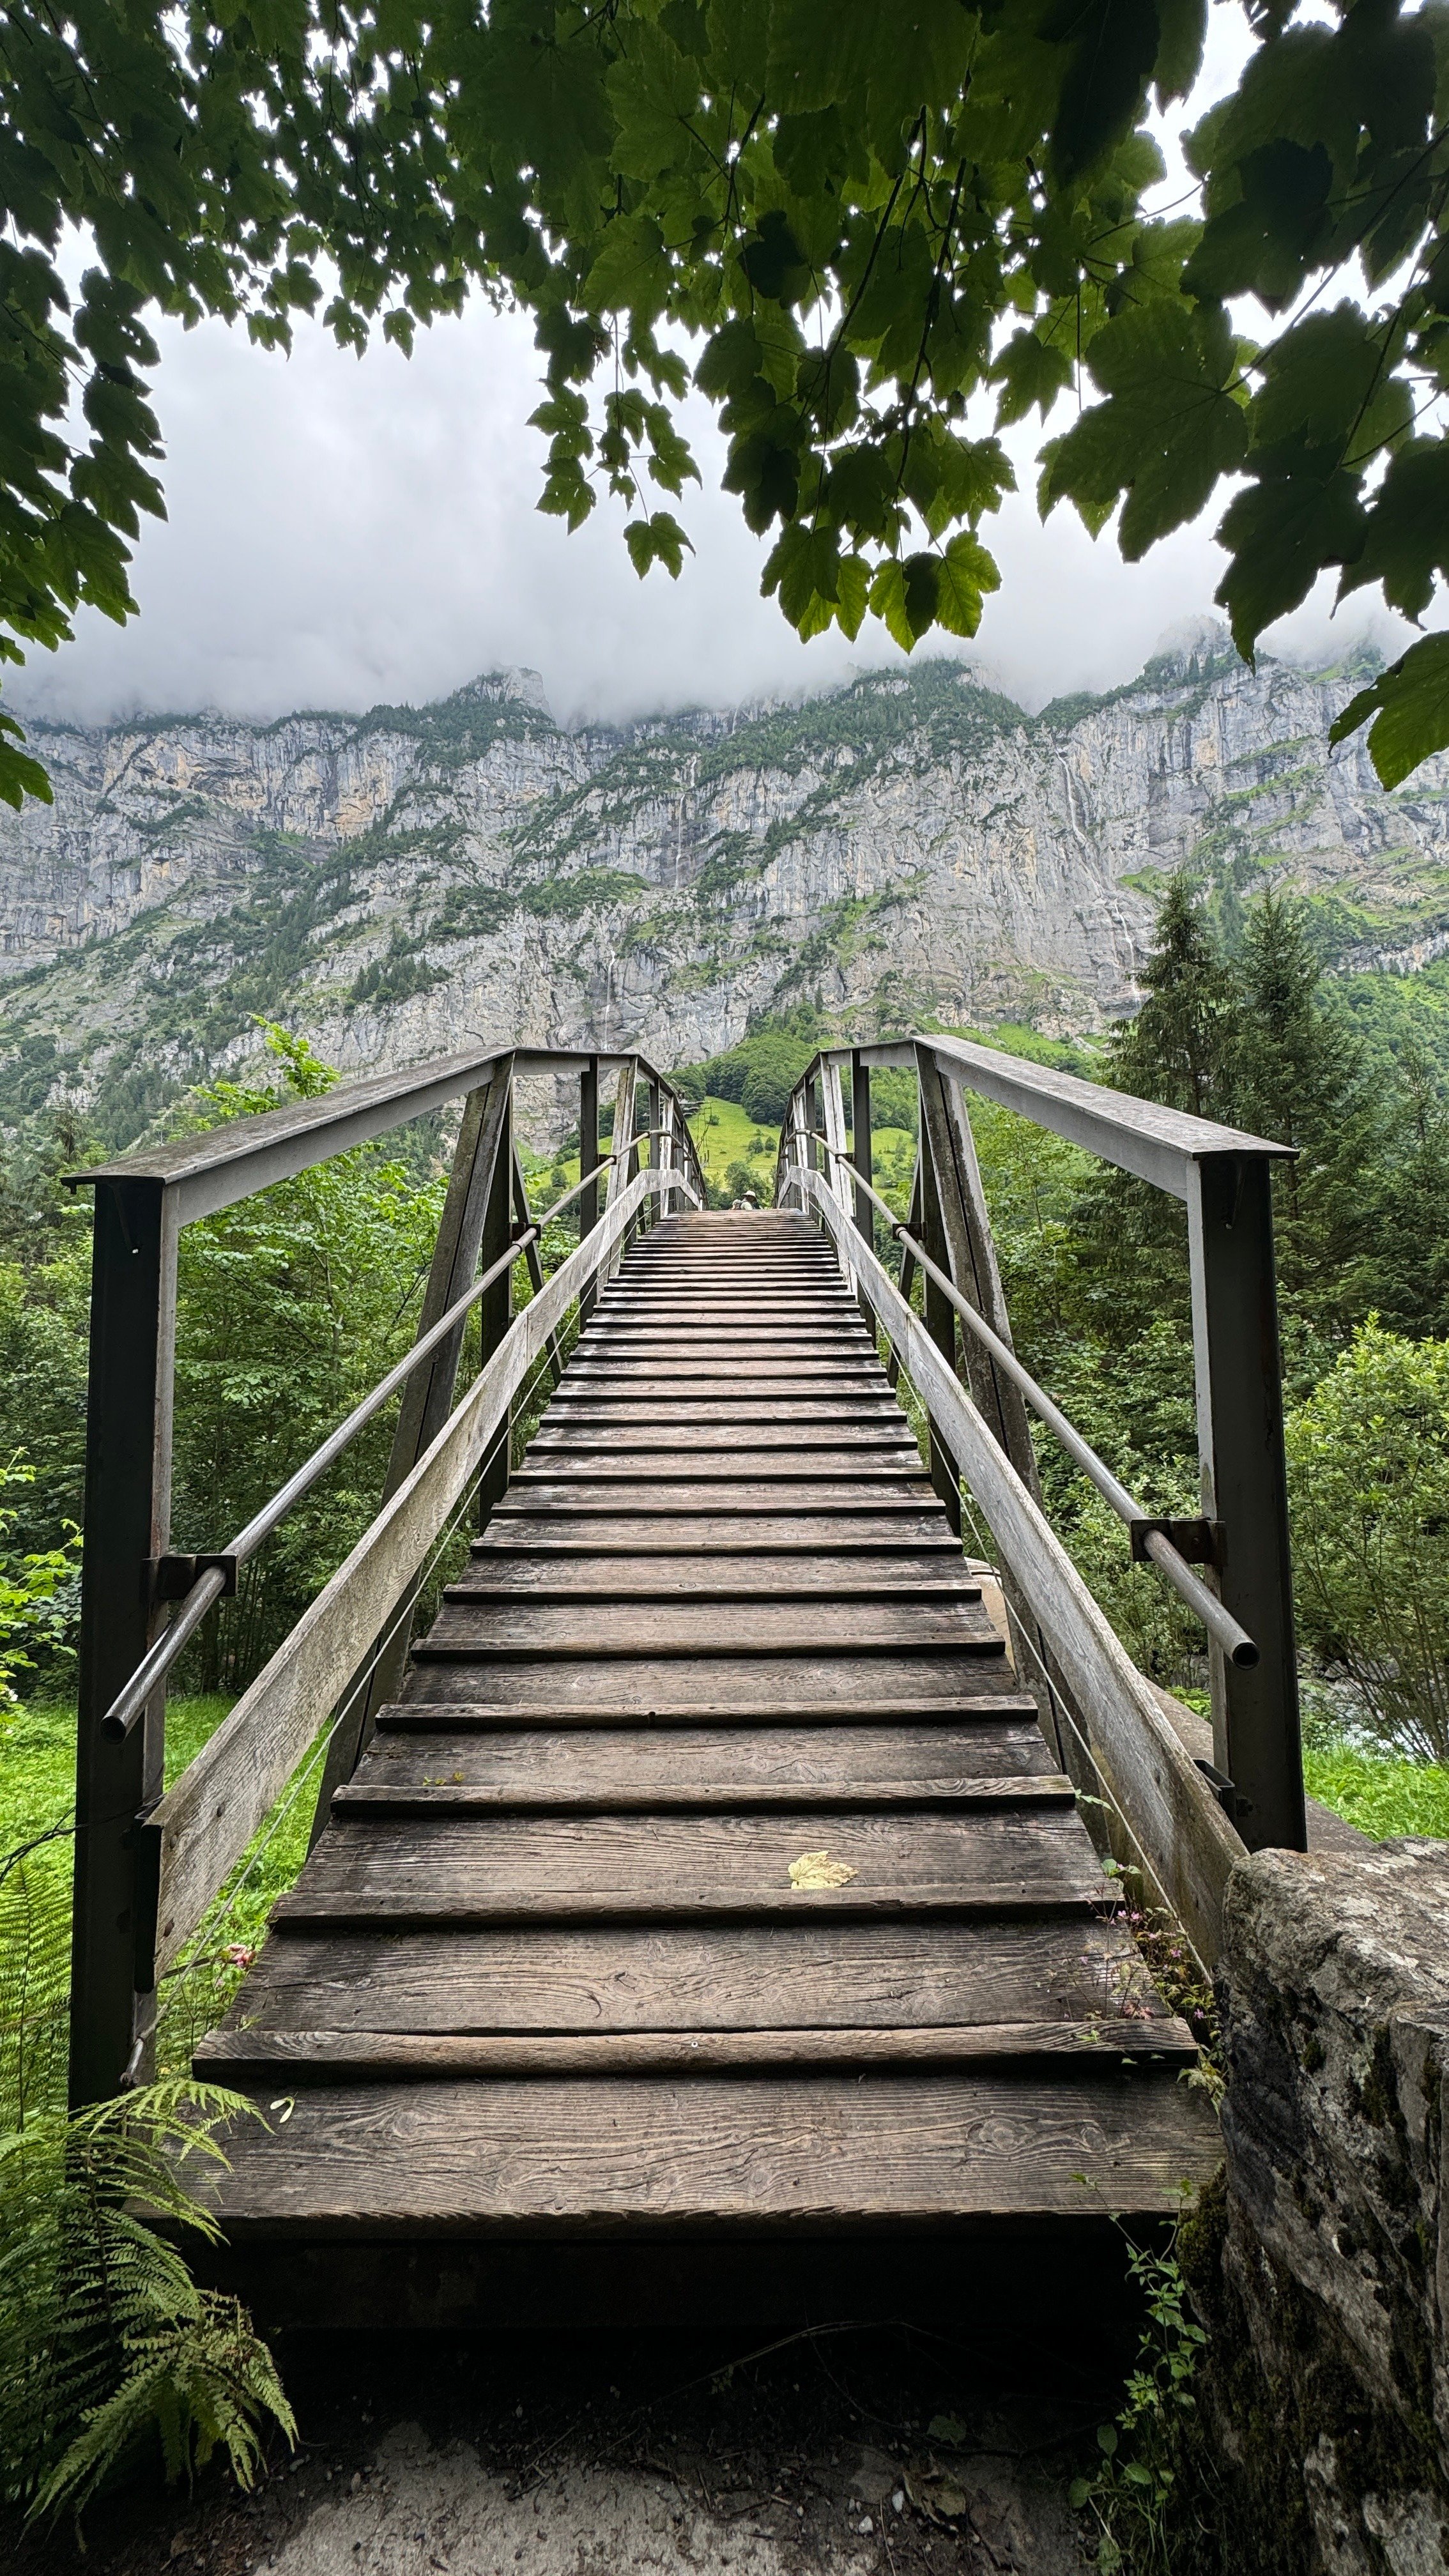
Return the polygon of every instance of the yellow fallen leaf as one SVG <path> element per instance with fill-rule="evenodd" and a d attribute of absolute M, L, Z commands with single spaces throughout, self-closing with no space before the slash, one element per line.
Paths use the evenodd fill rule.
<path fill-rule="evenodd" d="M 855 1869 L 831 1858 L 827 1849 L 803 1854 L 789 1865 L 788 1875 L 794 1890 L 832 1889 L 842 1887 L 858 1875 Z"/>

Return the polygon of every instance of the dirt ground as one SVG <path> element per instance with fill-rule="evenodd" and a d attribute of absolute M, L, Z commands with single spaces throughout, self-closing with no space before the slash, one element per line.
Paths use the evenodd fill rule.
<path fill-rule="evenodd" d="M 718 2336 L 627 2339 L 606 2333 L 478 2336 L 290 2336 L 276 2346 L 303 2437 L 295 2456 L 274 2440 L 264 2481 L 246 2498 L 210 2471 L 190 2496 L 135 2486 L 92 2507 L 80 2546 L 69 2529 L 0 2545 L 20 2576 L 591 2576 L 636 2569 L 674 2576 L 1078 2576 L 1083 2566 L 1065 2489 L 1120 2395 L 1123 2335 L 1009 2317 L 973 2340 L 914 2323 L 810 2328 L 756 2347 Z"/>

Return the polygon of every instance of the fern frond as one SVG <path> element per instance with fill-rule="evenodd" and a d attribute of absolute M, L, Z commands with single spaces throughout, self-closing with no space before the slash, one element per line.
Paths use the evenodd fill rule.
<path fill-rule="evenodd" d="M 49 2500 L 80 2503 L 148 2425 L 159 2435 L 169 2474 L 180 2475 L 222 2443 L 244 2483 L 255 2462 L 257 2419 L 268 2411 L 290 2431 L 292 2423 L 269 2355 L 238 2306 L 197 2290 L 173 2230 L 218 2240 L 216 2215 L 188 2187 L 189 2163 L 226 2164 L 217 2131 L 231 2118 L 260 2116 L 247 2098 L 215 2086 L 173 2078 L 70 2116 L 40 2112 L 0 2143 L 0 2486 L 39 2513 Z"/>
<path fill-rule="evenodd" d="M 0 1871 L 0 2129 L 19 2128 L 38 2111 L 63 2105 L 68 2051 L 71 1908 L 69 1856 L 65 1846 L 52 1843 L 35 1847 Z"/>
<path fill-rule="evenodd" d="M 293 2442 L 296 2424 L 267 2346 L 255 2333 L 239 2301 L 214 2292 L 200 2292 L 193 2315 L 165 2329 L 126 2339 L 127 2374 L 112 2395 L 89 2412 L 84 2425 L 39 2490 L 32 2512 L 45 2515 L 66 2504 L 79 2514 L 114 2464 L 153 2430 L 159 2438 L 168 2482 L 191 2477 L 222 2447 L 238 2483 L 250 2489 L 263 2456 L 258 2428 L 269 2414 Z"/>

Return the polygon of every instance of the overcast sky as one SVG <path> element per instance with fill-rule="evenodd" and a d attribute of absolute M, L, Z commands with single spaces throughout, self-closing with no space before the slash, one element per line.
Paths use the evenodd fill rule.
<path fill-rule="evenodd" d="M 290 360 L 259 351 L 223 325 L 159 328 L 163 360 L 155 391 L 166 447 L 167 524 L 146 523 L 133 574 L 142 616 L 122 631 L 86 612 L 70 648 L 33 658 L 6 686 L 16 707 L 87 719 L 205 707 L 266 718 L 301 706 L 361 709 L 380 700 L 425 702 L 500 664 L 535 667 L 563 721 L 812 689 L 901 657 L 872 622 L 851 646 L 836 632 L 802 646 L 758 587 L 765 552 L 717 484 L 724 450 L 705 405 L 691 404 L 687 424 L 704 481 L 676 505 L 696 548 L 677 584 L 657 569 L 641 585 L 621 545 L 622 509 L 605 501 L 577 534 L 536 513 L 543 444 L 526 420 L 540 396 L 529 325 L 479 306 L 422 334 L 410 362 L 380 343 L 360 361 L 303 322 Z M 1025 704 L 1131 677 L 1162 636 L 1207 613 L 1225 560 L 1210 538 L 1224 500 L 1133 568 L 1122 563 L 1109 530 L 1094 545 L 1068 507 L 1041 526 L 1032 499 L 1036 420 L 1008 438 L 1022 489 L 982 531 L 1001 565 L 1002 589 L 989 601 L 975 652 Z M 1331 583 L 1267 640 L 1287 652 L 1339 651 L 1367 630 L 1399 650 L 1408 632 L 1362 598 L 1330 625 Z M 1214 7 L 1207 64 L 1190 117 L 1231 85 L 1248 40 L 1240 7 Z M 1170 115 L 1167 144 L 1190 115 Z M 1161 195 L 1177 193 L 1181 163 Z"/>

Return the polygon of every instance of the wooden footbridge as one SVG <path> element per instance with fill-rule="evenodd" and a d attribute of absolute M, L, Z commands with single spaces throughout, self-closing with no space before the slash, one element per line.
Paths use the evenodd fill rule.
<path fill-rule="evenodd" d="M 1211 1964 L 1227 1874 L 1247 1843 L 1303 1843 L 1265 1144 L 968 1045 L 936 1040 L 821 1056 L 790 1103 L 772 1212 L 710 1214 L 680 1103 L 643 1058 L 458 1058 L 349 1088 L 95 1171 L 97 1222 L 79 1776 L 73 2096 L 85 2101 L 146 2076 L 160 1981 L 183 1965 L 217 1893 L 299 1765 L 327 1744 L 313 1853 L 197 2069 L 257 2099 L 270 2125 L 237 2124 L 215 2196 L 236 2264 L 284 2310 L 345 2316 L 358 2272 L 401 2315 L 467 2314 L 491 2259 L 598 2247 L 947 2240 L 1164 2212 L 1218 2160 L 1190 2034 L 1155 1991 L 1102 1867 L 1108 1849 Z M 460 1094 L 465 1105 L 416 1349 L 250 1526 L 213 1555 L 174 1552 L 167 1526 L 175 1243 L 179 1225 Z M 1195 1272 L 1205 1511 L 1195 1522 L 1151 1521 L 1037 1389 L 1013 1353 L 963 1096 L 975 1087 L 1184 1196 Z M 394 1395 L 394 1447 L 378 1518 L 201 1754 L 162 1795 L 165 1670 L 287 1511 Z M 1215 1687 L 1214 1761 L 1200 1762 L 1120 1645 L 1040 1510 L 1027 1407 L 1066 1442 L 1206 1628 Z M 583 1116 L 578 1248 L 545 1280 L 510 1126 L 518 1078 L 578 1079 Z M 903 1227 L 873 1191 L 870 1066 L 910 1063 L 922 1097 L 916 1199 Z M 971 1570 L 960 1540 L 962 1486 L 993 1541 L 1000 1581 Z M 444 1547 L 455 1560 L 430 1627 L 413 1636 L 415 1608 Z M 460 1396 L 459 1359 L 468 1311 L 482 1315 L 482 1366 Z M 611 1153 L 597 1145 L 600 1063 L 618 1070 Z M 929 1431 L 926 1465 L 902 1402 L 912 1391 Z M 527 1263 L 531 1293 L 515 1315 L 509 1281 Z M 509 1457 L 552 1388 L 520 1466 Z"/>

